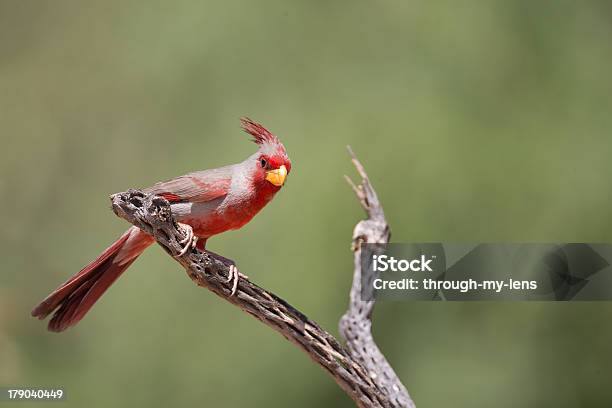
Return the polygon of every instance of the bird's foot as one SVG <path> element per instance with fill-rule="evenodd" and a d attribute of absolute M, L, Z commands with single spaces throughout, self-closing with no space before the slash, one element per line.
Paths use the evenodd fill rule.
<path fill-rule="evenodd" d="M 241 273 L 239 271 L 233 260 L 224 257 L 211 251 L 207 250 L 208 254 L 220 262 L 229 267 L 229 270 L 227 278 L 225 282 L 228 283 L 233 281 L 232 288 L 230 296 L 234 296 L 237 290 L 238 283 L 240 278 L 244 279 L 248 279 L 248 276 Z"/>
<path fill-rule="evenodd" d="M 236 265 L 234 264 L 230 264 L 229 269 L 228 277 L 226 281 L 228 283 L 233 280 L 232 288 L 231 292 L 230 297 L 234 296 L 237 290 L 238 284 L 240 278 L 247 279 L 248 279 L 248 276 L 241 273 L 239 271 Z"/>
<path fill-rule="evenodd" d="M 182 229 L 186 236 L 185 238 L 179 241 L 180 244 L 184 244 L 184 246 L 180 252 L 174 257 L 178 258 L 184 256 L 188 251 L 196 246 L 198 239 L 194 234 L 193 229 L 189 224 L 178 223 L 179 227 Z"/>

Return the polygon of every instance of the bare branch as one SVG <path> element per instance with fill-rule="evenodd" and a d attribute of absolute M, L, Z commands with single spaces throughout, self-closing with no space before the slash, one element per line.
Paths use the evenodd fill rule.
<path fill-rule="evenodd" d="M 356 157 L 351 148 L 347 147 L 356 168 L 362 179 L 360 183 L 356 185 L 350 178 L 346 177 L 366 213 L 368 218 L 359 222 L 356 226 L 353 233 L 354 268 L 353 283 L 351 289 L 349 306 L 347 311 L 340 320 L 339 329 L 353 358 L 364 366 L 370 376 L 384 392 L 394 407 L 407 407 L 414 408 L 415 406 L 408 392 L 374 341 L 371 331 L 372 323 L 371 319 L 375 301 L 362 301 L 362 271 L 361 262 L 362 252 L 367 250 L 362 243 L 385 244 L 389 241 L 390 231 L 383 210 L 376 193 L 371 185 L 363 166 Z M 365 282 L 370 282 L 372 277 L 364 276 Z"/>
<path fill-rule="evenodd" d="M 229 268 L 206 253 L 194 248 L 181 257 L 175 258 L 186 270 L 189 277 L 198 285 L 204 287 L 253 316 L 282 335 L 301 349 L 315 362 L 324 368 L 359 407 L 392 407 L 393 405 L 372 376 L 370 367 L 359 361 L 331 335 L 299 311 L 277 296 L 245 279 L 240 279 L 237 293 L 231 297 L 231 283 L 227 283 Z M 185 238 L 183 230 L 178 227 L 171 213 L 169 202 L 160 197 L 148 195 L 136 190 L 111 195 L 112 209 L 117 215 L 152 235 L 160 246 L 171 256 L 176 257 L 181 251 L 183 245 L 178 242 Z"/>

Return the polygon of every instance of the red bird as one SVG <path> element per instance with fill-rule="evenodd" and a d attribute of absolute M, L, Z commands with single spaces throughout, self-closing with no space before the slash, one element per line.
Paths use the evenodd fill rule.
<path fill-rule="evenodd" d="M 247 223 L 267 204 L 282 187 L 292 166 L 284 147 L 278 138 L 261 125 L 243 117 L 241 121 L 243 130 L 254 137 L 253 141 L 259 146 L 258 151 L 240 163 L 215 169 L 199 171 L 156 184 L 143 192 L 164 196 L 170 203 L 172 211 L 177 220 L 188 233 L 181 255 L 194 245 L 203 251 L 208 238 L 226 231 L 240 228 Z M 136 259 L 146 248 L 155 242 L 153 237 L 136 227 L 131 227 L 96 259 L 46 297 L 32 312 L 32 316 L 42 319 L 55 312 L 47 327 L 51 331 L 60 332 L 78 323 L 108 288 Z M 208 251 L 212 255 L 230 266 L 229 280 L 234 279 L 232 293 L 235 293 L 240 274 L 232 261 Z"/>

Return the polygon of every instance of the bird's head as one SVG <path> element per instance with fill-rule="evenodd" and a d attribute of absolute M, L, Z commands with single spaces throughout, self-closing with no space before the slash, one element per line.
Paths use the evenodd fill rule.
<path fill-rule="evenodd" d="M 260 124 L 255 122 L 248 118 L 242 118 L 241 123 L 243 130 L 247 133 L 253 136 L 253 140 L 259 147 L 258 151 L 248 159 L 255 162 L 253 163 L 255 170 L 253 176 L 253 181 L 261 186 L 275 191 L 281 188 L 285 182 L 287 176 L 291 169 L 291 162 L 283 145 L 276 136 L 269 131 Z"/>

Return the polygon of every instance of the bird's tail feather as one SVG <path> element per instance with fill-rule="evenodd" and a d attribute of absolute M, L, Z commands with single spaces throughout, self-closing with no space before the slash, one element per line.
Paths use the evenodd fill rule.
<path fill-rule="evenodd" d="M 144 233 L 136 227 L 132 227 L 110 246 L 97 258 L 47 296 L 40 304 L 33 309 L 32 316 L 43 319 L 55 311 L 48 327 L 49 331 L 60 332 L 78 323 L 94 304 L 111 285 L 152 242 L 152 238 Z"/>

